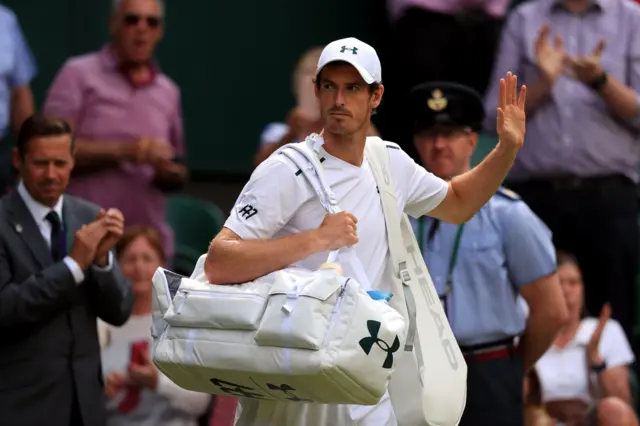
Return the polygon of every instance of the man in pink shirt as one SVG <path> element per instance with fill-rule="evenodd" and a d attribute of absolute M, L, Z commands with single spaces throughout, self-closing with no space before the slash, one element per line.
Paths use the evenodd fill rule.
<path fill-rule="evenodd" d="M 48 114 L 57 115 L 73 124 L 76 140 L 76 170 L 67 191 L 102 206 L 112 206 L 121 210 L 129 223 L 153 226 L 161 233 L 168 259 L 173 256 L 173 234 L 165 219 L 165 191 L 178 189 L 187 178 L 183 158 L 184 150 L 179 88 L 166 75 L 162 74 L 153 58 L 154 49 L 163 34 L 164 3 L 160 0 L 115 0 L 110 23 L 112 41 L 99 51 L 69 59 L 62 67 L 49 90 L 44 109 Z"/>

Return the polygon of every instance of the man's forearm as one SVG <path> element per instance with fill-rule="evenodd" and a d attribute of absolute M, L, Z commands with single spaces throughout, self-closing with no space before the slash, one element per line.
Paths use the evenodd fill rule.
<path fill-rule="evenodd" d="M 224 230 L 212 243 L 209 249 L 205 265 L 205 271 L 208 281 L 215 284 L 236 284 L 251 281 L 270 273 L 284 268 L 311 255 L 326 250 L 321 241 L 317 238 L 315 230 L 308 231 L 284 237 L 265 240 L 244 240 L 227 238 Z"/>
<path fill-rule="evenodd" d="M 525 373 L 529 371 L 543 354 L 549 349 L 561 327 L 561 322 L 547 317 L 543 315 L 538 315 L 532 314 L 529 318 L 527 323 L 526 330 L 519 343 L 518 350 L 521 354 L 523 358 Z"/>
<path fill-rule="evenodd" d="M 451 181 L 447 198 L 451 197 L 454 203 L 444 203 L 440 204 L 446 209 L 441 217 L 438 213 L 439 206 L 431 212 L 436 217 L 449 222 L 458 223 L 466 222 L 480 210 L 496 192 L 502 184 L 516 157 L 517 153 L 516 148 L 507 148 L 499 143 L 478 166 L 463 174 L 455 177 Z"/>
<path fill-rule="evenodd" d="M 540 77 L 529 85 L 527 85 L 527 96 L 525 108 L 527 114 L 532 114 L 543 104 L 547 102 L 551 99 L 551 90 L 554 83 L 543 77 Z"/>
<path fill-rule="evenodd" d="M 22 125 L 25 120 L 34 113 L 35 109 L 32 91 L 28 85 L 14 89 L 11 98 L 11 106 L 10 110 L 11 114 L 11 122 L 14 135 L 17 136 Z"/>
<path fill-rule="evenodd" d="M 81 166 L 103 165 L 110 162 L 115 163 L 120 160 L 132 158 L 131 152 L 132 150 L 129 143 L 119 143 L 80 139 L 76 141 L 76 152 L 75 156 L 77 163 Z"/>

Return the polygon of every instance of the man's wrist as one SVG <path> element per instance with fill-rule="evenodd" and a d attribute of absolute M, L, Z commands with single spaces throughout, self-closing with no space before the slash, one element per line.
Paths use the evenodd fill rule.
<path fill-rule="evenodd" d="M 589 82 L 588 85 L 591 89 L 597 92 L 599 92 L 606 84 L 608 80 L 608 76 L 606 72 L 607 71 L 601 71 L 599 76 L 595 79 Z"/>
<path fill-rule="evenodd" d="M 109 262 L 109 256 L 107 252 L 106 254 L 98 256 L 94 259 L 94 264 L 101 267 L 105 267 L 108 266 Z"/>

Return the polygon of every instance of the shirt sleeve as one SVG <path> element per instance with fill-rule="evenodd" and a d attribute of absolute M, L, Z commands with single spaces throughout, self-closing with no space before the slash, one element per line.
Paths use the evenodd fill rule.
<path fill-rule="evenodd" d="M 58 73 L 49 89 L 44 105 L 43 109 L 46 114 L 57 116 L 67 120 L 71 120 L 77 123 L 83 103 L 82 76 L 82 72 L 71 60 L 66 62 Z"/>
<path fill-rule="evenodd" d="M 500 79 L 509 71 L 519 76 L 522 75 L 521 68 L 522 68 L 520 52 L 525 52 L 522 34 L 523 28 L 523 18 L 517 9 L 508 15 L 507 23 L 502 31 L 498 51 L 496 55 L 489 85 L 484 101 L 486 115 L 484 123 L 485 130 L 493 132 L 496 130 L 496 123 L 498 100 L 498 95 Z"/>
<path fill-rule="evenodd" d="M 619 323 L 614 320 L 609 320 L 604 328 L 599 347 L 600 353 L 607 365 L 607 367 L 611 367 L 627 365 L 633 363 L 635 359 L 629 343 L 623 330 Z"/>
<path fill-rule="evenodd" d="M 441 203 L 448 191 L 448 183 L 429 172 L 423 167 L 419 165 L 407 154 L 396 145 L 392 144 L 388 148 L 390 152 L 391 168 L 397 190 L 405 201 L 405 212 L 409 215 L 417 218 L 427 214 Z"/>
<path fill-rule="evenodd" d="M 181 95 L 179 90 L 177 90 L 175 106 L 175 109 L 170 119 L 170 142 L 173 148 L 175 156 L 179 158 L 185 163 L 184 131 L 183 126 L 182 106 L 181 99 Z"/>
<path fill-rule="evenodd" d="M 551 231 L 531 210 L 526 203 L 519 201 L 512 201 L 502 209 L 498 220 L 502 225 L 502 231 L 504 238 L 504 246 L 507 266 L 511 282 L 518 288 L 525 286 L 556 271 L 555 249 L 553 244 Z"/>
<path fill-rule="evenodd" d="M 28 85 L 37 73 L 36 63 L 32 53 L 24 37 L 23 33 L 17 20 L 15 20 L 11 30 L 13 44 L 15 51 L 15 61 L 14 66 L 9 76 L 9 83 L 12 89 L 23 86 Z"/>
<path fill-rule="evenodd" d="M 632 125 L 637 129 L 640 129 L 640 7 L 633 5 L 626 6 L 631 9 L 629 15 L 632 22 L 630 26 L 634 33 L 630 39 L 630 51 L 628 56 L 629 66 L 629 86 L 635 91 L 637 104 L 637 108 L 636 115 L 630 120 Z"/>
<path fill-rule="evenodd" d="M 266 160 L 257 167 L 238 198 L 224 226 L 234 232 L 243 239 L 267 239 L 271 238 L 288 223 L 290 219 L 304 201 L 309 190 L 305 185 L 306 181 L 302 174 L 297 175 L 295 165 L 277 155 Z"/>

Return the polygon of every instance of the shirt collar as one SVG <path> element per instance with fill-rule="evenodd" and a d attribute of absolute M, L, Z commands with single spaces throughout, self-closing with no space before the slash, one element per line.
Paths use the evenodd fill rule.
<path fill-rule="evenodd" d="M 26 206 L 38 225 L 41 222 L 46 219 L 47 214 L 52 210 L 54 210 L 62 220 L 63 196 L 60 197 L 53 209 L 35 200 L 28 191 L 24 185 L 23 181 L 20 181 L 17 189 Z"/>
<path fill-rule="evenodd" d="M 123 74 L 128 81 L 130 80 L 125 70 L 119 65 L 114 53 L 112 44 L 105 44 L 99 53 L 100 60 L 105 68 L 111 71 L 115 71 Z M 150 68 L 151 76 L 149 80 L 137 85 L 138 87 L 153 84 L 160 73 L 159 63 L 154 59 L 152 59 L 149 64 Z"/>
<path fill-rule="evenodd" d="M 608 0 L 591 0 L 590 3 L 591 3 L 590 8 L 601 12 L 601 11 L 605 10 L 606 6 L 607 6 Z M 551 11 L 555 11 L 561 9 L 565 9 L 564 4 L 564 0 L 549 0 L 549 7 Z"/>

